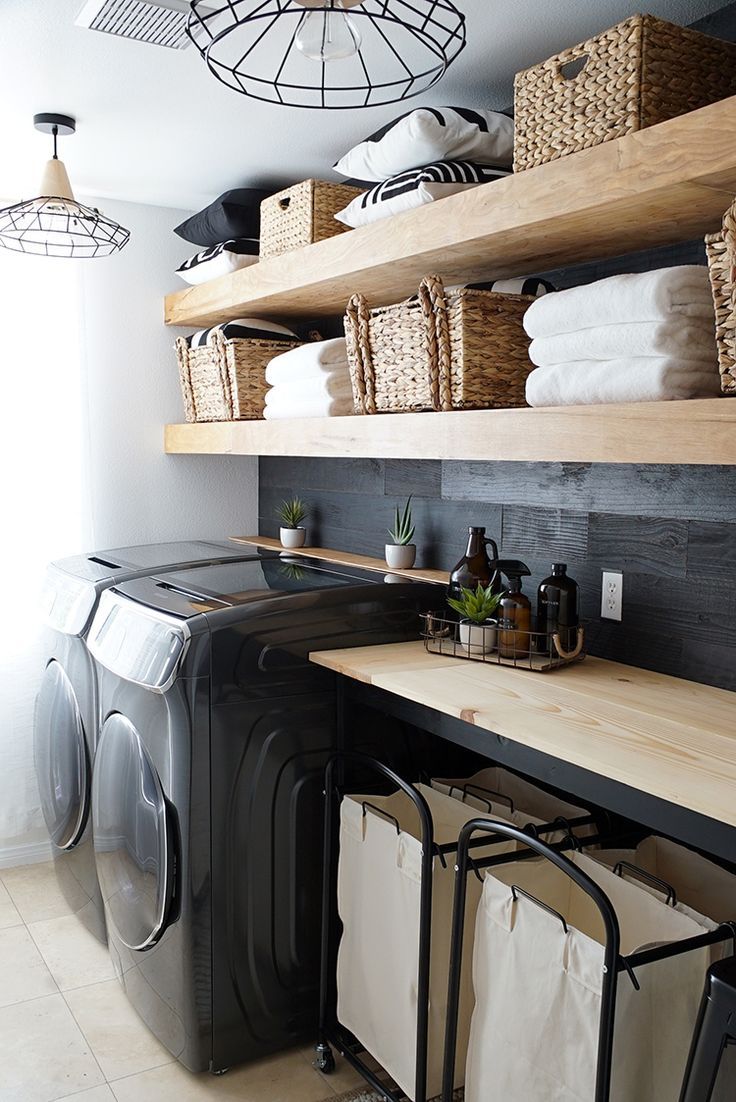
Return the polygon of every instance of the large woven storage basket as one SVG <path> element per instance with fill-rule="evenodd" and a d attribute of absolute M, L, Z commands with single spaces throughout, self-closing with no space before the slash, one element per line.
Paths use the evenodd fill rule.
<path fill-rule="evenodd" d="M 736 281 L 736 201 L 724 215 L 722 230 L 716 233 L 706 236 L 705 240 L 716 319 L 716 340 L 722 393 L 736 397 Z"/>
<path fill-rule="evenodd" d="M 523 329 L 522 318 L 534 297 L 466 289 L 446 292 L 439 276 L 429 276 L 423 280 L 416 298 L 394 305 L 370 310 L 363 295 L 353 295 L 347 307 L 345 330 L 356 413 L 440 411 L 524 406 L 525 379 L 533 367 L 528 358 L 529 339 Z"/>
<path fill-rule="evenodd" d="M 618 25 L 515 76 L 515 141 L 514 170 L 520 171 L 630 133 L 683 114 L 736 93 L 736 45 L 647 15 L 635 15 Z"/>
<path fill-rule="evenodd" d="M 351 186 L 310 179 L 297 184 L 264 200 L 260 209 L 260 257 L 264 258 L 279 255 L 292 250 L 345 232 L 350 228 L 335 219 L 335 214 L 353 200 L 362 190 Z"/>
<path fill-rule="evenodd" d="M 258 339 L 227 339 L 216 329 L 210 336 L 210 344 L 192 349 L 185 338 L 177 338 L 176 348 L 186 420 L 190 422 L 223 421 L 262 419 L 268 385 L 265 378 L 265 370 L 271 359 L 280 353 L 299 346 L 303 342 L 295 341 L 280 342 Z"/>

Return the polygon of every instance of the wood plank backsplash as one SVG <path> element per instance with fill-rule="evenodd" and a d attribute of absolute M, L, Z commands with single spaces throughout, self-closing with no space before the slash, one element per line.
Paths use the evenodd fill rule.
<path fill-rule="evenodd" d="M 449 570 L 463 553 L 467 525 L 485 525 L 505 556 L 523 558 L 534 572 L 524 587 L 531 597 L 553 561 L 566 561 L 582 589 L 582 615 L 590 621 L 591 651 L 600 656 L 736 690 L 736 472 L 729 468 L 407 461 L 261 458 L 260 462 L 260 533 L 276 537 L 279 527 L 273 511 L 282 498 L 297 492 L 310 504 L 309 541 L 315 544 L 381 557 L 394 506 L 412 492 L 419 564 Z M 602 569 L 624 570 L 624 618 L 621 624 L 599 619 Z"/>

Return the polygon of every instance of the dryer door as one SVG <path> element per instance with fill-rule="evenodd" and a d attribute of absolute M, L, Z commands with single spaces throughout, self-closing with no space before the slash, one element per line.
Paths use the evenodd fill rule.
<path fill-rule="evenodd" d="M 97 871 L 109 922 L 125 945 L 132 949 L 143 950 L 154 945 L 164 931 L 173 896 L 175 865 L 174 826 L 158 774 L 138 732 L 123 714 L 115 713 L 104 723 L 96 755 L 93 784 L 93 830 Z"/>
<path fill-rule="evenodd" d="M 34 729 L 34 755 L 42 812 L 53 843 L 60 849 L 72 849 L 81 838 L 87 821 L 90 785 L 90 768 L 81 713 L 71 681 L 60 663 L 53 659 L 46 667 L 36 701 Z"/>

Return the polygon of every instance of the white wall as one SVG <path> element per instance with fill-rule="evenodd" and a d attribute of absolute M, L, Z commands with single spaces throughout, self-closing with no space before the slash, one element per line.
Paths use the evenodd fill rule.
<path fill-rule="evenodd" d="M 89 414 L 89 487 L 95 545 L 100 548 L 132 543 L 194 537 L 218 538 L 257 531 L 257 459 L 245 457 L 166 456 L 163 451 L 163 424 L 184 419 L 173 341 L 180 332 L 163 326 L 163 294 L 184 285 L 173 273 L 176 266 L 197 248 L 178 239 L 171 230 L 188 212 L 104 200 L 103 210 L 131 230 L 131 241 L 119 255 L 86 263 L 83 269 L 83 338 Z"/>
<path fill-rule="evenodd" d="M 177 332 L 163 326 L 163 295 L 181 283 L 173 273 L 179 261 L 197 249 L 176 238 L 171 230 L 187 212 L 104 200 L 99 207 L 131 230 L 131 241 L 119 256 L 74 262 L 10 256 L 4 270 L 18 273 L 19 312 L 31 302 L 37 339 L 23 340 L 24 378 L 30 382 L 41 371 L 34 371 L 33 354 L 42 359 L 46 380 L 32 435 L 23 419 L 12 421 L 3 432 L 21 436 L 8 451 L 8 466 L 30 444 L 35 464 L 44 472 L 33 476 L 28 466 L 6 471 L 5 495 L 16 538 L 0 550 L 0 565 L 12 575 L 16 550 L 28 541 L 41 561 L 83 550 L 183 538 L 220 538 L 257 531 L 257 460 L 246 457 L 166 456 L 163 451 L 163 424 L 184 419 L 173 343 Z M 37 579 L 29 565 L 17 595 L 17 616 L 10 611 L 8 620 L 16 629 L 0 639 L 0 868 L 51 856 L 40 810 L 33 766 L 33 701 L 46 656 L 33 620 Z M 38 265 L 57 265 L 69 297 L 39 292 L 34 303 L 32 295 Z M 67 344 L 61 357 L 54 334 L 64 330 L 67 311 L 76 310 L 81 301 L 79 354 Z M 79 486 L 73 484 L 64 500 L 65 471 L 84 470 L 80 523 L 63 523 L 79 505 Z M 62 490 L 46 499 L 49 470 L 56 472 Z M 0 323 L 9 328 L 15 319 L 2 313 L 7 294 L 0 303 Z M 80 356 L 82 379 L 75 378 Z"/>

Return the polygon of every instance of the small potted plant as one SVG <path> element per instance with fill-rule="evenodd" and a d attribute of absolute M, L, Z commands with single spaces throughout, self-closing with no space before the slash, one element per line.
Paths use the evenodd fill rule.
<path fill-rule="evenodd" d="M 459 632 L 460 643 L 471 654 L 483 654 L 491 652 L 496 647 L 497 622 L 493 617 L 501 601 L 502 594 L 493 592 L 491 585 L 486 588 L 479 582 L 475 591 L 465 587 L 461 588 L 461 599 L 447 598 L 449 606 L 460 615 Z"/>
<path fill-rule="evenodd" d="M 284 548 L 292 549 L 304 547 L 306 539 L 306 530 L 302 525 L 302 521 L 307 517 L 307 506 L 297 497 L 283 501 L 277 510 L 277 515 L 281 523 L 280 532 L 280 542 Z"/>
<path fill-rule="evenodd" d="M 414 564 L 416 556 L 416 547 L 412 542 L 415 530 L 412 520 L 411 503 L 411 496 L 410 494 L 402 513 L 397 505 L 396 510 L 394 524 L 388 532 L 392 542 L 385 544 L 385 560 L 388 566 L 393 569 L 410 569 Z"/>

